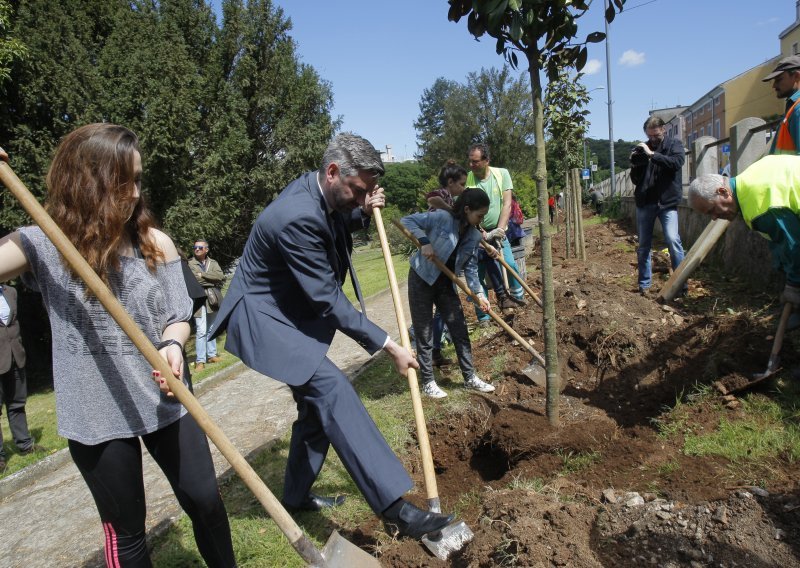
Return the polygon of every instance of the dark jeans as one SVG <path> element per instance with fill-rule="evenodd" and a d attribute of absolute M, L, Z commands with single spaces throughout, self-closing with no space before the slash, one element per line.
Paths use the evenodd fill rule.
<path fill-rule="evenodd" d="M 432 322 L 432 330 L 433 336 L 432 345 L 434 350 L 442 350 L 442 337 L 445 328 L 443 320 L 439 311 L 435 311 Z"/>
<path fill-rule="evenodd" d="M 145 536 L 146 503 L 142 467 L 141 445 L 138 437 L 113 440 L 96 445 L 85 445 L 72 440 L 68 441 L 70 453 L 90 490 L 95 501 L 105 533 L 105 557 L 108 566 L 136 567 L 151 567 Z M 221 498 L 207 441 L 204 433 L 189 414 L 179 420 L 155 432 L 141 436 L 142 442 L 168 479 L 181 506 L 191 519 L 196 543 L 205 563 L 210 567 L 232 567 L 236 565 L 226 510 Z"/>
<path fill-rule="evenodd" d="M 0 415 L 2 411 L 2 406 L 5 405 L 10 429 L 14 442 L 20 451 L 27 451 L 34 445 L 27 424 L 25 408 L 27 393 L 25 370 L 19 368 L 12 362 L 12 368 L 7 372 L 0 375 Z M 3 447 L 2 431 L 0 429 L 0 459 L 5 461 L 6 457 Z"/>
<path fill-rule="evenodd" d="M 452 281 L 442 273 L 432 286 L 428 284 L 418 276 L 411 268 L 409 272 L 408 289 L 410 313 L 415 332 L 415 338 L 421 383 L 425 384 L 434 380 L 432 361 L 432 321 L 434 304 L 442 317 L 449 331 L 457 353 L 458 361 L 464 380 L 470 379 L 474 374 L 470 342 L 466 323 L 459 298 Z"/>

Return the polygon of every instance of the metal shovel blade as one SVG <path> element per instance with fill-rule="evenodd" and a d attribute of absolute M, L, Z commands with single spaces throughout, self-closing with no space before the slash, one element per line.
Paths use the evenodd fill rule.
<path fill-rule="evenodd" d="M 326 562 L 325 566 L 332 568 L 380 568 L 381 564 L 377 559 L 344 538 L 334 529 L 322 551 L 322 555 Z"/>
<path fill-rule="evenodd" d="M 780 359 L 779 355 L 772 355 L 769 359 L 768 363 L 767 368 L 764 372 L 760 373 L 755 373 L 752 377 L 753 381 L 760 381 L 769 377 L 781 370 L 780 363 Z"/>
<path fill-rule="evenodd" d="M 538 361 L 534 359 L 521 371 L 538 386 L 542 387 L 546 387 L 546 370 Z"/>
<path fill-rule="evenodd" d="M 423 536 L 421 540 L 426 547 L 438 558 L 443 561 L 448 559 L 451 554 L 459 550 L 465 545 L 473 540 L 474 534 L 463 521 L 458 521 L 447 526 L 440 531 Z"/>

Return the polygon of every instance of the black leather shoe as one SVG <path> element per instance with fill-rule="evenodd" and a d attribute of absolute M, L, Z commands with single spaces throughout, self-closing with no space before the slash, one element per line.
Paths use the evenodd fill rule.
<path fill-rule="evenodd" d="M 313 493 L 309 493 L 308 497 L 298 505 L 291 505 L 281 502 L 288 511 L 320 511 L 321 509 L 334 507 L 342 505 L 345 501 L 346 497 L 342 495 L 331 497 L 317 495 Z"/>
<path fill-rule="evenodd" d="M 37 452 L 44 452 L 48 450 L 42 446 L 37 444 L 33 444 L 32 446 L 24 450 L 21 450 L 18 452 L 22 455 L 28 455 Z"/>
<path fill-rule="evenodd" d="M 424 535 L 442 530 L 446 526 L 453 520 L 455 516 L 425 511 L 404 500 L 399 512 L 391 516 L 384 512 L 384 526 L 389 534 L 396 537 L 407 536 L 416 539 L 421 539 Z"/>

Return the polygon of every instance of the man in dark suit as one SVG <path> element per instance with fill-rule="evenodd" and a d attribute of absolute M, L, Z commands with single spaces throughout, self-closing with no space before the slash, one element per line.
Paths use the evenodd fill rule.
<path fill-rule="evenodd" d="M 415 538 L 442 529 L 453 517 L 424 511 L 401 498 L 412 486 L 412 481 L 367 412 L 348 379 L 326 356 L 336 330 L 344 332 L 370 353 L 386 350 L 401 374 L 419 366 L 413 356 L 351 305 L 341 289 L 348 271 L 354 276 L 349 256 L 352 249 L 351 230 L 367 227 L 373 208 L 385 206 L 383 190 L 377 180 L 385 171 L 378 152 L 364 138 L 351 134 L 340 134 L 328 145 L 319 171 L 306 173 L 292 183 L 260 214 L 251 232 L 235 274 L 212 329 L 213 336 L 227 328 L 226 349 L 240 357 L 248 367 L 290 385 L 298 410 L 298 418 L 293 426 L 282 501 L 289 510 L 315 510 L 340 504 L 345 498 L 317 496 L 310 491 L 325 460 L 328 448 L 332 445 L 373 511 L 384 519 L 389 531 Z"/>
<path fill-rule="evenodd" d="M 25 410 L 27 390 L 24 368 L 26 355 L 22 343 L 17 315 L 17 291 L 12 287 L 0 285 L 0 413 L 5 404 L 10 430 L 16 445 L 22 455 L 28 454 L 36 450 L 28 428 Z M 0 472 L 6 469 L 6 457 L 3 447 L 3 438 L 0 430 Z"/>

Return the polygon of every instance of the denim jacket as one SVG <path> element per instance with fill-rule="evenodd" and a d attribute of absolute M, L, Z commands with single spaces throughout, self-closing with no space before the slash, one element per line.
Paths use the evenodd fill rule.
<path fill-rule="evenodd" d="M 432 244 L 435 256 L 445 263 L 459 243 L 459 222 L 450 212 L 440 209 L 435 211 L 412 214 L 401 219 L 401 223 L 423 244 Z M 477 249 L 482 237 L 481 232 L 476 227 L 469 227 L 464 235 L 457 252 L 454 272 L 457 274 L 464 273 L 467 286 L 475 293 L 482 296 L 483 292 L 478 276 L 477 257 Z M 411 256 L 410 264 L 415 273 L 427 283 L 433 285 L 441 273 L 437 266 L 418 251 Z"/>

